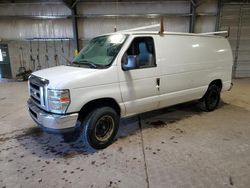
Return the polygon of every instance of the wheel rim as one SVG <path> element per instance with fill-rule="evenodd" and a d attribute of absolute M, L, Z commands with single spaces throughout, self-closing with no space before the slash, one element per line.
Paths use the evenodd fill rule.
<path fill-rule="evenodd" d="M 209 94 L 208 98 L 207 102 L 208 100 L 208 104 L 210 108 L 212 108 L 216 107 L 218 101 L 218 97 L 219 97 L 217 92 L 215 91 L 211 91 Z"/>
<path fill-rule="evenodd" d="M 104 142 L 108 140 L 111 136 L 113 132 L 115 126 L 114 125 L 114 121 L 112 117 L 108 115 L 104 115 L 106 116 L 102 116 L 97 122 L 95 128 L 95 136 L 97 140 Z"/>

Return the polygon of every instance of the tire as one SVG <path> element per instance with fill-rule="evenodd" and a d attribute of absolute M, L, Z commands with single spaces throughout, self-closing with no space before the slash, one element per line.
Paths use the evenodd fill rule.
<path fill-rule="evenodd" d="M 204 96 L 200 101 L 200 106 L 202 110 L 210 112 L 211 111 L 215 110 L 217 107 L 220 101 L 220 93 L 221 89 L 216 85 L 210 85 Z"/>
<path fill-rule="evenodd" d="M 110 107 L 101 107 L 91 112 L 85 119 L 82 123 L 82 127 L 81 138 L 86 149 L 88 150 L 99 149 L 103 149 L 111 145 L 117 133 L 119 126 L 119 121 L 120 117 L 114 109 Z"/>

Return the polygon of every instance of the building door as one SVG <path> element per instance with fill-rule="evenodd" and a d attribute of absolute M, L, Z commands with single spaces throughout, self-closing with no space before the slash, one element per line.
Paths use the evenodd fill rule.
<path fill-rule="evenodd" d="M 8 49 L 8 45 L 6 44 L 0 44 L 0 78 L 12 78 L 11 72 L 10 61 Z"/>

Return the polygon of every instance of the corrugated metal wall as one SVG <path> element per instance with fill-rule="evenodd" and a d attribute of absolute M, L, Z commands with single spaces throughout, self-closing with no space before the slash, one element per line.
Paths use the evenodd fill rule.
<path fill-rule="evenodd" d="M 67 61 L 66 59 L 72 59 L 74 50 L 72 46 L 73 46 L 72 41 L 68 40 L 59 40 L 55 41 L 46 41 L 48 42 L 42 41 L 8 41 L 9 51 L 11 62 L 12 75 L 15 76 L 18 72 L 21 62 L 21 60 L 27 70 L 29 69 L 33 71 L 37 69 L 38 68 L 38 64 L 40 64 L 42 69 L 50 67 L 56 66 L 56 64 L 61 65 L 65 65 Z M 34 66 L 33 67 L 33 62 L 30 57 L 35 60 L 34 64 L 36 65 Z M 49 61 L 49 65 L 48 65 L 46 57 L 47 56 Z M 30 53 L 30 46 L 32 50 L 32 53 Z M 23 57 L 21 58 L 22 51 L 23 51 Z M 57 55 L 57 59 L 56 60 L 55 55 Z M 47 52 L 46 49 L 46 44 L 47 46 Z M 21 52 L 20 48 L 22 48 Z"/>
<path fill-rule="evenodd" d="M 131 28 L 149 25 L 159 23 L 159 18 L 150 17 L 150 15 L 159 14 L 166 14 L 164 17 L 164 23 L 166 31 L 188 32 L 189 28 L 190 16 L 187 15 L 190 14 L 190 8 L 191 4 L 190 1 L 150 1 L 146 2 L 118 2 L 120 3 L 112 2 L 82 2 L 78 4 L 77 12 L 86 18 L 80 19 L 79 24 L 79 36 L 86 39 L 91 38 L 102 33 L 109 32 L 113 32 L 115 25 L 118 30 L 123 30 Z M 215 30 L 216 16 L 198 16 L 197 21 L 195 27 L 195 32 L 207 32 Z M 197 9 L 197 14 L 202 13 L 207 14 L 207 13 L 212 15 L 217 13 L 217 0 L 211 0 L 200 5 Z M 117 18 L 112 17 L 112 15 L 122 15 Z M 106 15 L 104 19 L 104 16 L 100 18 L 99 15 Z M 139 19 L 136 15 L 142 15 Z"/>
<path fill-rule="evenodd" d="M 56 66 L 55 56 L 57 56 L 59 64 L 66 64 L 66 59 L 72 59 L 74 52 L 73 45 L 71 40 L 64 40 L 67 39 L 72 39 L 73 35 L 72 22 L 67 17 L 71 15 L 71 11 L 65 4 L 59 3 L 52 3 L 49 2 L 45 3 L 38 3 L 30 4 L 26 3 L 12 4 L 0 4 L 0 43 L 8 44 L 11 64 L 12 77 L 15 77 L 19 70 L 20 64 L 23 63 L 26 69 L 37 70 L 39 63 L 42 69 L 49 67 Z M 22 48 L 23 56 L 21 59 L 21 52 L 20 48 Z M 46 60 L 46 56 L 48 57 L 49 65 Z M 59 40 L 53 40 L 53 38 L 59 38 Z M 31 57 L 35 60 L 31 62 Z M 30 45 L 32 50 L 30 54 Z M 35 39 L 39 37 L 39 41 Z M 46 51 L 46 44 L 47 48 L 48 54 Z M 47 42 L 44 42 L 46 38 Z M 35 66 L 33 66 L 33 62 L 34 62 Z M 51 19 L 56 18 L 58 19 Z"/>
<path fill-rule="evenodd" d="M 81 48 L 90 38 L 104 33 L 113 32 L 115 26 L 119 30 L 149 25 L 159 23 L 159 19 L 154 16 L 156 14 L 164 14 L 165 29 L 169 31 L 188 32 L 190 23 L 190 9 L 191 3 L 189 0 L 171 1 L 129 1 L 115 2 L 104 1 L 94 2 L 89 1 L 87 2 L 82 1 L 77 4 L 78 24 L 78 32 L 81 43 Z M 2 39 L 2 43 L 9 43 L 12 72 L 13 77 L 17 74 L 20 61 L 19 55 L 20 51 L 19 48 L 21 47 L 25 50 L 24 59 L 28 67 L 30 63 L 29 42 L 25 39 L 36 38 L 68 38 L 72 39 L 73 33 L 71 20 L 68 16 L 72 15 L 70 10 L 64 3 L 56 3 L 46 2 L 48 3 L 20 4 L 0 4 L 0 39 Z M 210 1 L 197 0 L 200 5 L 197 9 L 198 16 L 196 17 L 195 32 L 207 32 L 216 30 L 215 29 L 217 6 L 217 0 L 208 0 Z M 72 59 L 74 51 L 72 41 L 63 41 L 65 52 L 61 54 L 61 41 L 55 42 L 57 54 L 62 64 L 65 64 L 64 57 Z M 42 68 L 46 68 L 45 54 L 46 52 L 45 43 L 42 39 L 39 43 L 39 58 Z M 55 66 L 54 59 L 55 54 L 54 43 L 48 42 L 48 54 L 50 62 L 50 66 Z M 38 42 L 33 40 L 32 45 L 34 59 L 37 57 Z M 199 14 L 208 14 L 208 16 L 199 16 Z M 72 44 L 68 49 L 68 44 Z M 69 54 L 66 50 L 69 49 Z M 39 63 L 36 60 L 36 65 Z M 54 17 L 55 19 L 49 18 Z"/>
<path fill-rule="evenodd" d="M 78 4 L 77 12 L 85 17 L 84 19 L 80 19 L 79 24 L 79 34 L 80 38 L 91 38 L 102 33 L 113 32 L 116 25 L 117 30 L 123 30 L 131 28 L 149 25 L 159 23 L 159 18 L 150 18 L 146 16 L 149 14 L 189 14 L 190 8 L 190 3 L 187 1 L 170 2 L 168 1 L 152 2 L 122 2 L 118 3 L 114 2 L 84 2 Z M 176 17 L 165 17 L 164 21 L 167 30 L 172 31 L 188 32 L 189 28 L 189 17 L 182 16 Z M 116 18 L 111 15 L 124 15 Z M 138 15 L 143 15 L 140 17 L 136 16 Z M 103 17 L 99 17 L 100 14 Z"/>
<path fill-rule="evenodd" d="M 69 19 L 65 19 L 66 17 L 71 15 L 71 10 L 61 3 L 50 3 L 46 4 L 42 3 L 40 4 L 34 3 L 36 4 L 29 4 L 22 3 L 18 4 L 0 4 L 0 39 L 11 40 L 15 39 L 20 40 L 28 38 L 35 38 L 39 37 L 44 38 L 73 38 L 71 20 Z M 63 17 L 60 19 L 41 19 L 44 18 L 49 18 L 50 16 L 53 17 L 59 17 L 57 18 Z M 28 16 L 34 16 L 32 19 Z"/>
<path fill-rule="evenodd" d="M 197 14 L 207 14 L 207 16 L 198 16 L 196 20 L 195 28 L 195 32 L 198 33 L 208 32 L 212 32 L 216 30 L 215 25 L 216 27 L 216 19 L 217 17 L 215 16 L 213 16 L 217 14 L 217 8 L 218 8 L 217 4 L 217 0 L 214 0 L 204 1 L 201 0 L 196 2 L 201 3 L 198 7 L 197 10 Z"/>
<path fill-rule="evenodd" d="M 222 5 L 222 7 L 220 25 L 220 30 L 226 29 L 230 26 L 230 35 L 229 40 L 233 51 L 234 61 L 234 76 L 237 77 L 250 77 L 250 4 L 239 3 L 231 4 L 226 4 L 226 3 Z"/>

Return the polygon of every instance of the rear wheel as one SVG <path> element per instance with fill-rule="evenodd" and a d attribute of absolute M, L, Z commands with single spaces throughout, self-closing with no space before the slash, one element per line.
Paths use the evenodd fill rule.
<path fill-rule="evenodd" d="M 81 135 L 82 141 L 83 139 L 84 144 L 87 149 L 102 149 L 107 147 L 111 144 L 112 144 L 113 140 L 115 137 L 118 130 L 119 124 L 119 116 L 115 110 L 113 108 L 109 107 L 101 107 L 91 112 L 85 119 L 82 124 L 83 128 Z"/>
<path fill-rule="evenodd" d="M 213 111 L 218 106 L 220 99 L 220 91 L 221 89 L 216 85 L 210 85 L 205 95 L 204 96 L 201 100 L 201 109 L 205 111 Z"/>

